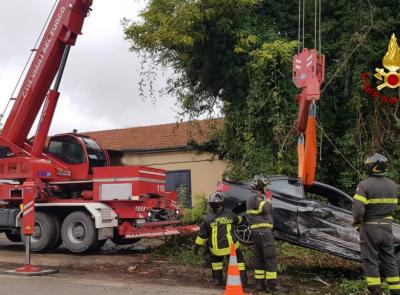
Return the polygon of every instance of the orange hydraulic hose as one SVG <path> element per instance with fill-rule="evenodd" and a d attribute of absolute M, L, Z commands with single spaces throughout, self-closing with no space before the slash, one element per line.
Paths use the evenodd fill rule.
<path fill-rule="evenodd" d="M 314 102 L 310 105 L 310 111 L 307 124 L 306 135 L 305 150 L 303 172 L 303 183 L 306 185 L 312 185 L 314 181 L 316 172 L 317 150 L 316 137 L 317 133 L 316 132 L 316 106 Z"/>

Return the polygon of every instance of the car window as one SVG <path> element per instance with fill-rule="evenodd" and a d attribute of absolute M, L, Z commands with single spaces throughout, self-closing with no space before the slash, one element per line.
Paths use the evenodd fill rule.
<path fill-rule="evenodd" d="M 350 211 L 352 207 L 352 198 L 345 193 L 333 187 L 327 185 L 321 184 L 315 184 L 305 188 L 306 198 L 312 200 L 322 204 L 330 205 L 344 209 Z"/>
<path fill-rule="evenodd" d="M 282 193 L 288 195 L 300 198 L 304 198 L 304 190 L 303 186 L 299 180 L 295 179 L 276 179 L 278 180 L 271 179 L 271 181 L 268 185 L 268 189 L 274 191 Z"/>

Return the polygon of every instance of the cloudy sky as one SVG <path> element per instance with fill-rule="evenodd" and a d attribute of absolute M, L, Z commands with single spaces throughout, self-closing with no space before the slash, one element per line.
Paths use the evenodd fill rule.
<path fill-rule="evenodd" d="M 160 97 L 155 103 L 150 99 L 143 100 L 139 97 L 140 59 L 135 53 L 128 52 L 129 44 L 123 38 L 123 32 L 120 22 L 123 17 L 138 21 L 138 12 L 145 8 L 146 0 L 94 0 L 93 10 L 85 22 L 83 29 L 83 35 L 78 38 L 77 45 L 72 48 L 69 59 L 60 88 L 61 95 L 52 125 L 50 133 L 71 132 L 75 127 L 79 131 L 90 131 L 175 122 L 178 109 L 175 105 L 176 99 L 172 97 Z M 1 0 L 0 21 L 0 110 L 1 114 L 9 98 L 38 35 L 53 5 L 55 0 Z M 154 88 L 162 90 L 169 73 L 161 70 Z"/>

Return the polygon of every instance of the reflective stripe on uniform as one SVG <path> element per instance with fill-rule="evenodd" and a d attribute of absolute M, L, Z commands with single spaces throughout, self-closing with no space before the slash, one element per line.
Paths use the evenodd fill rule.
<path fill-rule="evenodd" d="M 199 236 L 197 236 L 195 242 L 195 244 L 202 246 L 204 246 L 207 240 L 208 239 L 204 239 Z"/>
<path fill-rule="evenodd" d="M 398 199 L 396 198 L 379 198 L 375 199 L 370 199 L 366 202 L 369 204 L 396 204 L 398 203 Z"/>
<path fill-rule="evenodd" d="M 238 224 L 241 224 L 243 220 L 241 216 L 238 216 Z"/>
<path fill-rule="evenodd" d="M 381 283 L 381 278 L 379 277 L 368 277 L 366 278 L 367 280 L 367 284 L 368 286 L 373 285 L 380 285 Z"/>
<path fill-rule="evenodd" d="M 246 211 L 248 215 L 249 214 L 260 214 L 262 211 L 262 209 L 264 205 L 267 202 L 263 201 L 261 203 L 260 201 L 259 208 L 256 210 L 248 210 Z"/>
<path fill-rule="evenodd" d="M 214 249 L 218 250 L 218 232 L 217 225 L 211 225 L 211 230 L 212 244 L 212 248 L 216 248 Z"/>
<path fill-rule="evenodd" d="M 388 216 L 383 219 L 393 220 L 393 217 L 392 216 Z"/>
<path fill-rule="evenodd" d="M 386 280 L 388 284 L 389 289 L 392 290 L 400 290 L 400 277 L 398 276 L 396 277 L 387 277 Z"/>
<path fill-rule="evenodd" d="M 230 253 L 230 245 L 229 247 L 223 248 L 216 248 L 210 247 L 210 249 L 211 253 L 217 256 L 222 256 L 229 255 Z M 238 240 L 234 245 L 235 245 L 235 249 L 238 249 L 240 244 Z M 218 244 L 214 245 L 217 246 L 217 245 Z"/>
<path fill-rule="evenodd" d="M 257 224 L 254 224 L 250 225 L 250 226 L 251 229 L 264 228 L 262 227 L 271 228 L 272 230 L 273 226 L 273 225 L 269 223 L 261 223 Z"/>
<path fill-rule="evenodd" d="M 226 224 L 226 235 L 228 243 L 228 245 L 232 245 L 233 243 L 232 237 L 231 235 L 231 231 L 232 227 L 230 223 Z"/>
<path fill-rule="evenodd" d="M 354 195 L 354 199 L 359 201 L 365 204 L 369 203 L 368 202 L 368 200 L 364 197 L 360 195 L 356 194 Z"/>
<path fill-rule="evenodd" d="M 265 278 L 268 280 L 269 279 L 277 279 L 277 272 L 268 272 L 267 270 Z"/>
<path fill-rule="evenodd" d="M 255 279 L 264 279 L 265 277 L 265 270 L 255 270 Z"/>
<path fill-rule="evenodd" d="M 386 281 L 390 283 L 395 282 L 396 282 L 400 281 L 400 277 L 398 276 L 396 277 L 388 277 L 387 276 Z"/>
<path fill-rule="evenodd" d="M 223 262 L 213 262 L 212 264 L 211 262 L 212 270 L 222 270 L 223 268 Z"/>
<path fill-rule="evenodd" d="M 356 194 L 354 195 L 354 199 L 359 201 L 365 204 L 396 204 L 398 203 L 398 199 L 396 198 L 381 198 L 367 199 L 366 197 Z"/>
<path fill-rule="evenodd" d="M 239 272 L 240 271 L 246 270 L 245 265 L 245 263 L 244 262 L 239 262 L 238 265 Z"/>

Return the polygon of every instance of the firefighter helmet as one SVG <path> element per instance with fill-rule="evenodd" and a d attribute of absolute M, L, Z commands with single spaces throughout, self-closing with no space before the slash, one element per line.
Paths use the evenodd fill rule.
<path fill-rule="evenodd" d="M 266 177 L 262 175 L 256 175 L 253 178 L 252 182 L 251 180 L 251 187 L 255 190 L 263 191 L 265 186 L 269 183 L 269 179 Z"/>
<path fill-rule="evenodd" d="M 370 156 L 364 161 L 365 169 L 369 175 L 375 175 L 379 176 L 380 175 L 384 175 L 386 172 L 388 161 L 388 159 L 384 156 L 378 153 L 375 153 L 371 156 Z"/>
<path fill-rule="evenodd" d="M 216 192 L 209 196 L 208 200 L 208 204 L 211 209 L 214 213 L 220 212 L 224 209 L 223 196 L 220 192 Z"/>

